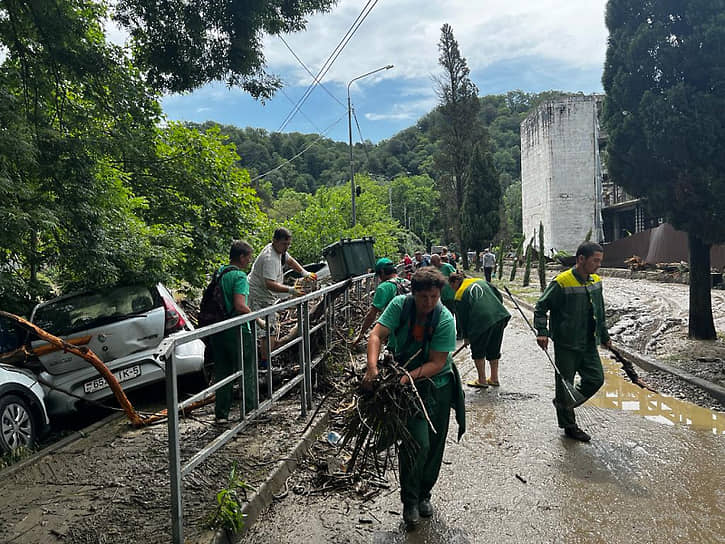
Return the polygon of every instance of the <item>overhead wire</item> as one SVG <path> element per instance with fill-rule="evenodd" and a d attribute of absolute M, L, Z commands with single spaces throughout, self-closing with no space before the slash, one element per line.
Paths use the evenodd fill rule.
<path fill-rule="evenodd" d="M 357 129 L 361 144 L 362 144 L 363 150 L 366 156 L 368 163 L 370 159 L 368 151 L 367 146 L 363 137 L 357 117 L 354 109 L 352 109 L 352 113 Z"/>
<path fill-rule="evenodd" d="M 251 183 L 262 178 L 280 169 L 286 164 L 291 162 L 303 154 L 314 145 L 320 141 L 332 128 L 338 124 L 345 118 L 346 114 L 344 114 L 339 118 L 327 128 L 324 132 L 320 133 L 318 138 L 311 143 L 302 150 L 289 159 L 287 159 L 274 168 L 262 174 L 256 176 L 250 180 Z"/>
<path fill-rule="evenodd" d="M 313 82 L 318 84 L 325 92 L 339 104 L 344 108 L 347 106 L 322 84 L 321 80 L 318 79 L 307 66 L 299 57 L 294 51 L 284 38 L 283 36 L 279 35 L 278 37 L 287 48 L 293 56 L 298 62 L 313 79 Z"/>
<path fill-rule="evenodd" d="M 315 130 L 316 134 L 322 132 L 321 130 L 311 118 L 302 111 L 300 111 L 301 115 L 306 119 Z M 294 100 L 285 92 L 283 87 L 279 89 L 288 101 L 293 105 L 295 104 Z"/>
<path fill-rule="evenodd" d="M 310 84 L 303 95 L 295 106 L 286 117 L 277 132 L 281 132 L 289 123 L 309 97 L 317 84 L 324 77 L 347 44 L 368 16 L 379 0 L 368 0 L 368 1 L 338 44 L 313 79 L 313 83 Z"/>
<path fill-rule="evenodd" d="M 287 43 L 282 36 L 278 36 L 291 53 L 313 79 L 313 83 L 310 84 L 301 98 L 286 117 L 278 132 L 282 131 L 297 113 L 310 95 L 315 86 L 319 85 L 336 101 L 345 108 L 347 114 L 347 107 L 322 84 L 322 79 L 327 72 L 362 24 L 379 0 L 369 0 L 362 10 L 316 75 L 314 75 Z M 309 117 L 302 113 L 305 117 L 319 133 L 319 137 L 299 152 L 270 170 L 254 177 L 250 181 L 257 181 L 278 170 L 303 154 L 322 139 L 330 130 L 342 121 L 345 115 L 341 116 L 324 131 L 320 131 Z M 362 134 L 356 116 L 356 124 L 362 140 Z M 367 149 L 363 144 L 365 155 L 369 158 Z M 291 102 L 291 98 L 283 92 L 286 98 Z"/>

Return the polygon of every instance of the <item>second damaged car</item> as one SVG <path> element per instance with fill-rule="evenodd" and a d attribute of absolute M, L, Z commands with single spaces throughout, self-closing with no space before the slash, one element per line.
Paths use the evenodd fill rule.
<path fill-rule="evenodd" d="M 88 347 L 103 361 L 126 391 L 165 379 L 165 361 L 159 356 L 163 350 L 159 347 L 175 334 L 194 328 L 171 294 L 161 283 L 153 287 L 139 286 L 124 286 L 63 296 L 40 304 L 33 311 L 31 320 L 34 324 L 74 345 Z M 45 402 L 49 413 L 56 414 L 74 410 L 79 402 L 104 400 L 114 396 L 106 380 L 85 360 L 43 341 L 33 341 L 32 350 L 40 362 L 39 378 L 47 390 Z M 204 365 L 204 343 L 198 339 L 175 347 L 174 353 L 178 374 L 197 377 L 200 384 L 207 383 Z"/>

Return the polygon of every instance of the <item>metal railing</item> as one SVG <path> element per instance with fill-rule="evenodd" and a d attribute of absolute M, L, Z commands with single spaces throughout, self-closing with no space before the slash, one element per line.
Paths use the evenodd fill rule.
<path fill-rule="evenodd" d="M 166 391 L 168 422 L 169 470 L 171 493 L 171 511 L 173 544 L 183 544 L 183 478 L 189 474 L 201 463 L 232 439 L 248 425 L 251 420 L 268 409 L 295 387 L 300 386 L 301 414 L 304 418 L 312 407 L 312 371 L 323 359 L 334 343 L 333 332 L 340 327 L 340 321 L 344 327 L 351 327 L 352 305 L 372 302 L 371 295 L 375 287 L 374 274 L 366 274 L 328 286 L 300 297 L 218 323 L 176 335 L 168 345 L 163 357 L 166 362 Z M 237 360 L 242 362 L 244 351 L 242 325 L 251 323 L 254 342 L 257 318 L 264 320 L 268 333 L 264 339 L 268 355 L 266 374 L 267 399 L 247 413 L 244 378 L 244 363 L 232 374 L 182 402 L 178 399 L 176 362 L 174 354 L 177 346 L 232 329 L 237 331 Z M 209 396 L 217 389 L 238 380 L 240 394 L 240 420 L 213 440 L 182 464 L 180 454 L 179 414 L 192 404 Z M 292 308 L 296 309 L 298 333 L 293 339 L 273 351 L 271 347 L 270 317 L 275 313 Z M 299 350 L 300 372 L 275 391 L 273 381 L 273 359 L 296 346 Z M 312 335 L 318 331 L 323 331 L 324 351 L 313 359 L 312 346 Z M 322 319 L 313 326 L 310 322 L 310 304 L 313 300 L 323 305 Z M 257 399 L 259 399 L 259 377 L 258 358 L 255 340 L 253 366 L 255 375 Z M 330 296 L 346 286 L 342 297 Z"/>

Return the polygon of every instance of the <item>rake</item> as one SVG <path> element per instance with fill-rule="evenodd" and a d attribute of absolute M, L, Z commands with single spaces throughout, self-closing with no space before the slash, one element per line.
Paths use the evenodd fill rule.
<path fill-rule="evenodd" d="M 564 378 L 558 368 L 555 362 L 551 357 L 547 350 L 543 350 L 567 393 L 569 398 L 566 403 L 566 408 L 574 408 L 579 406 L 584 403 L 587 399 L 572 383 Z M 516 307 L 535 336 L 539 336 L 536 331 L 509 290 L 507 286 L 503 286 L 506 292 Z"/>

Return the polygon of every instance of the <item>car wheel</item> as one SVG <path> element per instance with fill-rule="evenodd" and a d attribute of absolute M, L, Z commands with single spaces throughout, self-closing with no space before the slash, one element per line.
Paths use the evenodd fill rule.
<path fill-rule="evenodd" d="M 4 452 L 8 452 L 20 447 L 30 447 L 34 445 L 36 441 L 38 432 L 38 424 L 32 411 L 27 401 L 20 397 L 12 394 L 0 398 L 0 449 Z"/>

